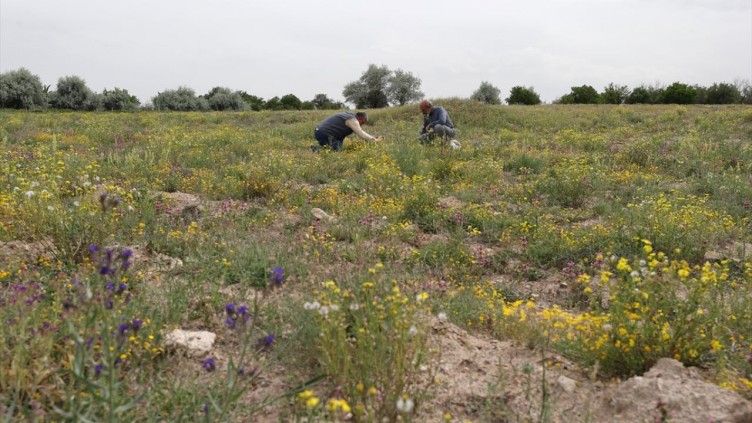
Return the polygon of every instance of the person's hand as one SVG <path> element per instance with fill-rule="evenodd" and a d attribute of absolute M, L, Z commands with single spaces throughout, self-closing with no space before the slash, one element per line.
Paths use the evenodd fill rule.
<path fill-rule="evenodd" d="M 377 141 L 383 141 L 383 136 L 376 136 L 374 140 Z"/>

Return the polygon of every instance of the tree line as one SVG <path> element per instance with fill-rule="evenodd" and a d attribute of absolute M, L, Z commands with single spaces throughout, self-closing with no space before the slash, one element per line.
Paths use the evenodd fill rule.
<path fill-rule="evenodd" d="M 126 111 L 146 109 L 182 111 L 269 110 L 286 110 L 345 109 L 347 104 L 331 99 L 325 94 L 316 94 L 312 100 L 303 101 L 293 94 L 265 99 L 245 92 L 224 87 L 214 87 L 207 94 L 197 95 L 193 89 L 183 86 L 157 93 L 148 104 L 142 105 L 139 99 L 122 88 L 105 89 L 100 93 L 92 91 L 80 76 L 67 76 L 59 79 L 54 90 L 48 85 L 43 85 L 40 78 L 24 68 L 0 74 L 0 108 L 31 109 L 47 109 Z M 630 90 L 626 85 L 611 83 L 600 92 L 589 85 L 571 87 L 571 91 L 554 100 L 554 104 L 752 104 L 752 86 L 747 82 L 717 83 L 707 87 L 676 82 L 666 87 L 655 85 L 642 85 Z M 380 108 L 411 103 L 423 98 L 420 78 L 402 69 L 392 71 L 388 67 L 371 64 L 360 78 L 345 85 L 342 94 L 346 101 L 358 108 Z M 503 102 L 510 105 L 536 105 L 542 103 L 539 95 L 532 87 L 514 86 Z M 502 104 L 501 89 L 484 80 L 469 98 L 490 104 Z"/>

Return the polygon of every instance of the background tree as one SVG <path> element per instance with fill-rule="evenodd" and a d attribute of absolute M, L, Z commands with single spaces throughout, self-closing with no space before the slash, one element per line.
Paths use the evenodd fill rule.
<path fill-rule="evenodd" d="M 748 83 L 743 83 L 740 90 L 742 97 L 742 104 L 752 104 L 752 86 Z"/>
<path fill-rule="evenodd" d="M 96 109 L 96 99 L 84 80 L 77 76 L 67 76 L 59 79 L 57 84 L 56 91 L 51 94 L 50 99 L 50 104 L 55 108 L 60 109 L 83 110 L 92 110 Z"/>
<path fill-rule="evenodd" d="M 661 96 L 661 103 L 666 104 L 693 104 L 697 95 L 697 89 L 686 84 L 676 82 L 666 87 Z"/>
<path fill-rule="evenodd" d="M 505 99 L 506 103 L 510 105 L 537 105 L 541 103 L 540 97 L 534 90 L 532 87 L 514 86 L 510 91 L 510 96 Z"/>
<path fill-rule="evenodd" d="M 244 101 L 250 106 L 251 110 L 258 111 L 265 109 L 265 101 L 260 97 L 253 95 L 249 94 L 244 91 L 238 91 Z"/>
<path fill-rule="evenodd" d="M 47 104 L 47 90 L 41 82 L 40 78 L 24 68 L 0 74 L 0 108 L 31 109 L 44 108 Z"/>
<path fill-rule="evenodd" d="M 609 85 L 605 87 L 603 91 L 600 95 L 604 103 L 609 104 L 621 104 L 625 102 L 628 97 L 630 93 L 629 88 L 625 85 L 615 85 L 614 83 L 610 83 Z"/>
<path fill-rule="evenodd" d="M 656 104 L 660 103 L 660 99 L 664 90 L 661 86 L 656 84 L 657 85 L 651 86 L 641 85 L 632 90 L 632 91 L 628 96 L 625 102 L 628 104 Z"/>
<path fill-rule="evenodd" d="M 223 87 L 215 87 L 203 96 L 208 102 L 210 109 L 219 111 L 228 110 L 234 110 L 239 111 L 248 109 L 249 105 L 244 101 L 243 97 L 239 91 L 232 91 L 231 89 Z"/>
<path fill-rule="evenodd" d="M 175 90 L 167 90 L 158 94 L 152 99 L 152 103 L 155 110 L 188 111 L 206 111 L 210 109 L 209 103 L 205 98 L 196 96 L 193 89 L 186 87 L 180 87 Z"/>
<path fill-rule="evenodd" d="M 287 94 L 280 99 L 280 103 L 283 110 L 301 110 L 302 106 L 302 101 L 296 96 L 292 94 Z"/>
<path fill-rule="evenodd" d="M 735 85 L 727 83 L 715 83 L 706 90 L 705 104 L 738 104 L 742 102 L 742 95 L 739 89 Z"/>
<path fill-rule="evenodd" d="M 271 98 L 265 102 L 264 107 L 267 110 L 277 111 L 278 110 L 283 110 L 283 106 L 278 96 L 276 96 Z"/>
<path fill-rule="evenodd" d="M 386 89 L 386 93 L 388 100 L 391 104 L 402 105 L 419 100 L 425 95 L 420 91 L 421 79 L 411 73 L 398 68 L 389 79 L 388 85 Z"/>
<path fill-rule="evenodd" d="M 361 76 L 359 80 L 348 83 L 343 90 L 343 95 L 346 101 L 356 104 L 356 108 L 381 108 L 389 106 L 388 98 L 386 94 L 392 72 L 385 66 L 379 67 L 371 63 L 367 69 Z"/>
<path fill-rule="evenodd" d="M 583 85 L 578 87 L 571 87 L 571 92 L 561 97 L 557 102 L 561 104 L 597 104 L 603 101 L 597 91 L 591 85 Z"/>
<path fill-rule="evenodd" d="M 488 104 L 497 105 L 501 104 L 500 93 L 500 89 L 499 89 L 488 82 L 482 81 L 478 89 L 469 97 L 473 100 L 484 102 Z"/>
<path fill-rule="evenodd" d="M 333 110 L 346 108 L 344 104 L 340 102 L 337 102 L 331 99 L 325 94 L 316 94 L 312 102 L 315 109 L 320 110 L 326 110 L 328 109 Z"/>
<path fill-rule="evenodd" d="M 103 90 L 102 97 L 102 109 L 110 111 L 129 111 L 136 110 L 140 104 L 140 101 L 134 96 L 130 95 L 126 89 L 115 88 L 112 90 Z"/>

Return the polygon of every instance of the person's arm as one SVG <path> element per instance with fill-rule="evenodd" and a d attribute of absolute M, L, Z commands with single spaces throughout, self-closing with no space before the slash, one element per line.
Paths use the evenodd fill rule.
<path fill-rule="evenodd" d="M 431 115 L 434 115 L 435 111 L 435 116 L 429 116 L 430 122 L 426 126 L 426 130 L 430 130 L 437 124 L 447 125 L 448 115 L 443 108 L 433 108 Z"/>
<path fill-rule="evenodd" d="M 370 135 L 363 130 L 359 123 L 357 119 L 352 118 L 345 121 L 345 124 L 357 134 L 361 139 L 369 141 L 378 141 L 382 139 L 382 137 L 375 137 Z"/>

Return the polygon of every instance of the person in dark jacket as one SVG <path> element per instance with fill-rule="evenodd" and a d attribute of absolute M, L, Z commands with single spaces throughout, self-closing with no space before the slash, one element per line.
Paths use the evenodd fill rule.
<path fill-rule="evenodd" d="M 369 121 L 366 112 L 358 112 L 354 113 L 348 112 L 343 112 L 332 115 L 317 125 L 314 131 L 314 136 L 320 145 L 311 146 L 312 150 L 317 151 L 323 148 L 328 147 L 335 151 L 339 151 L 343 149 L 344 138 L 355 132 L 361 139 L 369 141 L 380 141 L 384 138 L 380 136 L 376 137 L 368 134 L 360 127 Z"/>
<path fill-rule="evenodd" d="M 422 144 L 430 144 L 436 136 L 445 141 L 456 138 L 456 130 L 452 121 L 445 109 L 440 106 L 434 107 L 430 101 L 426 100 L 422 100 L 419 105 L 423 118 L 423 125 L 420 132 L 419 139 Z"/>

